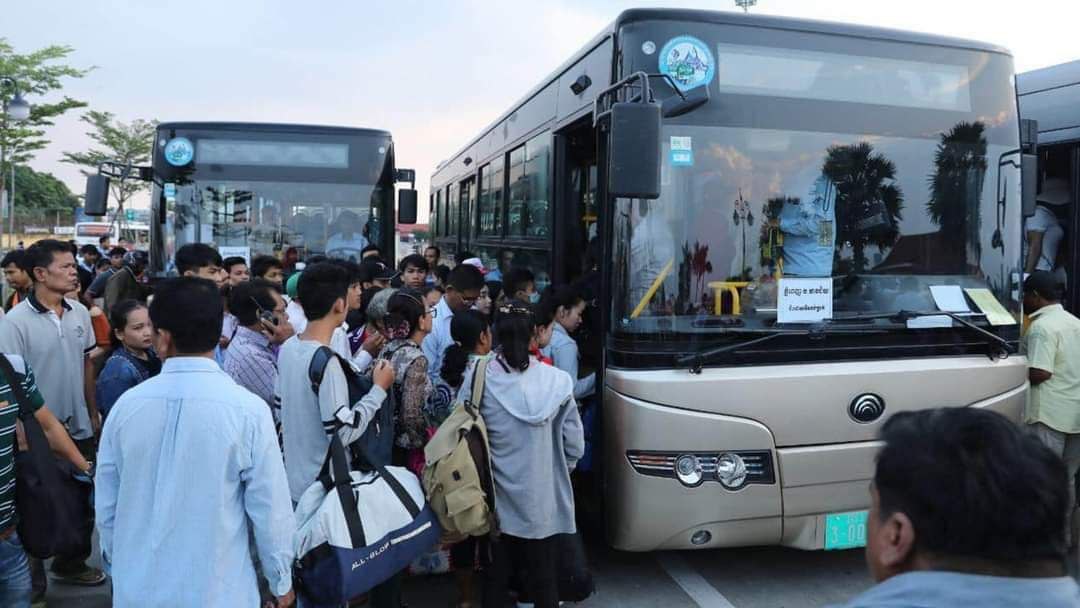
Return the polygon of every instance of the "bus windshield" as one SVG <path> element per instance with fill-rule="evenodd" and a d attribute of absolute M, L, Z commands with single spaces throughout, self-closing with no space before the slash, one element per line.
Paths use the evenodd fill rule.
<path fill-rule="evenodd" d="M 989 290 L 1004 308 L 1015 314 L 1021 309 L 1016 284 L 1021 258 L 1019 223 L 1020 204 L 1017 111 L 1010 81 L 1011 59 L 1005 55 L 787 32 L 773 48 L 769 34 L 749 34 L 738 27 L 700 26 L 686 46 L 702 64 L 715 60 L 715 66 L 692 66 L 709 73 L 711 102 L 684 117 L 664 120 L 662 190 L 659 200 L 616 199 L 613 220 L 613 332 L 631 334 L 720 332 L 734 327 L 767 330 L 777 325 L 778 285 L 782 278 L 832 278 L 833 318 L 879 312 L 936 310 L 930 287 L 943 285 Z M 625 32 L 627 48 L 668 48 L 666 25 Z M 624 69 L 656 72 L 657 57 L 632 52 Z"/>
<path fill-rule="evenodd" d="M 187 162 L 175 167 L 166 152 L 154 156 L 157 204 L 165 205 L 160 237 L 152 239 L 151 269 L 158 272 L 172 270 L 169 264 L 179 246 L 197 242 L 212 244 L 225 255 L 254 256 L 264 254 L 280 256 L 293 247 L 301 259 L 316 254 L 358 261 L 367 245 L 384 246 L 384 223 L 392 206 L 394 190 L 393 156 L 389 134 L 337 129 L 329 132 L 317 127 L 280 127 L 256 125 L 224 128 L 212 126 L 161 129 L 158 148 L 167 149 L 171 141 L 183 140 L 187 146 Z"/>

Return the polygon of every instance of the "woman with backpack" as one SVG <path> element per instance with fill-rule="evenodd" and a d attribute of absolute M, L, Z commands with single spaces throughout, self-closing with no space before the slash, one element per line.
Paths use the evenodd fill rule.
<path fill-rule="evenodd" d="M 428 361 L 421 347 L 424 338 L 432 331 L 432 314 L 424 304 L 421 295 L 416 290 L 402 289 L 393 294 L 388 301 L 383 326 L 388 342 L 379 357 L 388 360 L 395 373 L 395 381 L 392 389 L 396 405 L 395 420 L 394 463 L 408 468 L 418 475 L 422 474 L 424 462 L 423 448 L 429 437 L 429 427 L 424 415 L 424 409 L 432 390 L 431 382 L 428 376 Z"/>
<path fill-rule="evenodd" d="M 468 369 L 475 360 L 490 353 L 492 349 L 492 334 L 483 314 L 475 310 L 469 310 L 453 316 L 450 329 L 453 343 L 446 349 L 439 375 L 435 380 L 432 392 L 425 409 L 425 414 L 431 425 L 438 426 L 448 417 Z"/>
<path fill-rule="evenodd" d="M 576 533 L 574 500 L 569 476 L 585 449 L 582 426 L 573 394 L 573 382 L 567 373 L 541 362 L 530 354 L 538 345 L 538 326 L 533 311 L 527 306 L 513 302 L 500 307 L 496 325 L 499 347 L 494 357 L 484 361 L 486 376 L 480 412 L 487 426 L 497 514 L 501 535 L 492 542 L 492 559 L 486 573 L 483 606 L 502 606 L 506 603 L 509 584 L 516 573 L 525 573 L 525 590 L 537 608 L 556 608 L 559 604 L 560 536 Z M 467 396 L 471 391 L 471 374 L 463 383 L 460 395 Z"/>

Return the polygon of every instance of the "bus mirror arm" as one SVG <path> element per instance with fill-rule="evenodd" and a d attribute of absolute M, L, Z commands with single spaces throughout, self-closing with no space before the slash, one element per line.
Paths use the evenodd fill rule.
<path fill-rule="evenodd" d="M 411 225 L 417 223 L 418 209 L 418 197 L 415 188 L 415 170 L 411 169 L 397 169 L 395 172 L 395 182 L 409 182 L 409 188 L 398 190 L 398 204 L 397 223 Z"/>

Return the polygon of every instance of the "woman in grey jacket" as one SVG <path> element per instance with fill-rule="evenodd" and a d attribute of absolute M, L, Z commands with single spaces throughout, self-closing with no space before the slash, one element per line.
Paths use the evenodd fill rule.
<path fill-rule="evenodd" d="M 484 591 L 484 606 L 504 606 L 507 598 L 508 584 L 515 572 L 525 572 L 527 586 L 536 608 L 554 608 L 558 606 L 557 574 L 559 570 L 558 535 L 575 533 L 574 499 L 569 476 L 584 451 L 583 430 L 573 394 L 574 383 L 566 372 L 541 363 L 529 354 L 536 346 L 536 326 L 532 310 L 522 305 L 512 303 L 499 308 L 496 329 L 500 346 L 496 356 L 479 361 L 486 366 L 486 380 L 480 410 L 487 426 L 495 489 L 496 512 L 502 534 L 492 547 L 492 561 L 487 573 Z M 461 389 L 461 395 L 470 395 L 472 378 L 471 373 Z"/>

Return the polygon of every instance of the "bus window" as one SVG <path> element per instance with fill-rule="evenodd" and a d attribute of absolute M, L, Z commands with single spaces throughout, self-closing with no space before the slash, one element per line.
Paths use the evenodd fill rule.
<path fill-rule="evenodd" d="M 487 165 L 481 168 L 481 181 L 479 197 L 479 206 L 477 236 L 500 236 L 502 227 L 503 181 L 503 170 L 504 162 L 502 158 L 497 158 Z"/>

